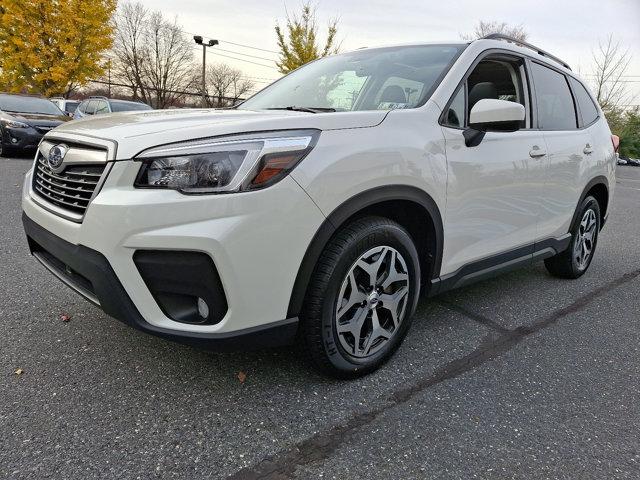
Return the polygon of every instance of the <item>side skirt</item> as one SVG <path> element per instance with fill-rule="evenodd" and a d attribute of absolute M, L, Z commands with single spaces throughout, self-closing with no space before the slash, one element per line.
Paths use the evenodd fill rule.
<path fill-rule="evenodd" d="M 446 275 L 431 280 L 431 287 L 428 294 L 429 297 L 482 280 L 528 265 L 540 260 L 553 256 L 566 250 L 570 244 L 572 235 L 568 233 L 561 237 L 547 239 L 522 247 L 499 254 L 465 265 L 456 271 Z"/>

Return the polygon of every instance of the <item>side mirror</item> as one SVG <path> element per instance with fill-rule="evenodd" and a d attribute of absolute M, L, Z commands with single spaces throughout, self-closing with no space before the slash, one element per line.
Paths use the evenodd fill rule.
<path fill-rule="evenodd" d="M 479 130 L 501 130 L 514 131 L 520 129 L 520 124 L 525 118 L 525 109 L 523 105 L 510 101 L 494 99 L 481 99 L 471 108 L 469 126 Z"/>
<path fill-rule="evenodd" d="M 520 127 L 521 123 L 525 118 L 525 109 L 523 105 L 510 101 L 494 99 L 481 99 L 471 109 L 469 121 L 469 128 L 464 131 L 465 142 L 467 146 L 477 146 L 481 141 L 487 131 L 517 131 Z"/>

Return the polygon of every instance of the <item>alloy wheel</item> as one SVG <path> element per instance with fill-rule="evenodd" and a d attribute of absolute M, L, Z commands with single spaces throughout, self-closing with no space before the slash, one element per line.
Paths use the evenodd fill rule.
<path fill-rule="evenodd" d="M 352 265 L 342 283 L 337 300 L 335 312 L 335 327 L 342 347 L 351 355 L 358 358 L 368 357 L 380 351 L 397 333 L 406 312 L 410 288 L 408 271 L 406 261 L 398 251 L 388 246 L 380 246 L 368 250 Z"/>
<path fill-rule="evenodd" d="M 597 221 L 595 211 L 589 208 L 584 214 L 581 220 L 573 250 L 574 258 L 579 269 L 582 270 L 587 267 L 591 258 L 594 248 L 597 235 Z"/>

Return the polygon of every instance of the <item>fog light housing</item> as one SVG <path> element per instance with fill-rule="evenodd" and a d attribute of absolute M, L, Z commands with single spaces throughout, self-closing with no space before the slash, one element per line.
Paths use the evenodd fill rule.
<path fill-rule="evenodd" d="M 216 268 L 210 256 L 202 252 L 137 250 L 134 254 L 133 259 L 143 280 L 162 311 L 170 319 L 180 323 L 209 325 L 219 323 L 226 313 L 228 306 L 220 278 Z"/>

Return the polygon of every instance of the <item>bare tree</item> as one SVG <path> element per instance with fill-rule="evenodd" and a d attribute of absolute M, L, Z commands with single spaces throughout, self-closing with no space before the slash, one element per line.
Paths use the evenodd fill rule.
<path fill-rule="evenodd" d="M 183 91 L 190 87 L 193 79 L 192 70 L 193 47 L 175 20 L 171 21 L 164 18 L 161 12 L 148 10 L 138 3 L 124 3 L 117 17 L 116 26 L 116 38 L 114 43 L 113 54 L 115 64 L 114 72 L 118 78 L 134 86 L 134 95 L 156 108 L 166 108 L 181 100 L 184 96 Z"/>
<path fill-rule="evenodd" d="M 252 90 L 254 86 L 253 82 L 247 79 L 240 70 L 233 68 L 228 65 L 219 63 L 208 66 L 205 77 L 207 106 L 212 107 L 221 107 L 234 103 L 247 93 Z M 195 84 L 201 86 L 201 72 L 194 75 L 198 80 Z M 200 86 L 199 93 L 202 94 Z"/>
<path fill-rule="evenodd" d="M 471 41 L 472 40 L 480 38 L 490 34 L 497 33 L 507 35 L 515 39 L 523 42 L 527 40 L 528 34 L 522 25 L 512 26 L 504 22 L 490 21 L 486 21 L 480 20 L 476 25 L 473 32 L 470 34 L 461 34 L 462 39 Z"/>
<path fill-rule="evenodd" d="M 604 42 L 600 41 L 597 50 L 592 52 L 594 67 L 592 76 L 597 100 L 606 113 L 619 108 L 623 105 L 631 103 L 632 97 L 628 92 L 624 80 L 624 76 L 627 71 L 632 59 L 628 49 L 623 50 L 619 42 L 615 42 L 611 33 Z"/>
<path fill-rule="evenodd" d="M 253 90 L 255 85 L 253 81 L 243 77 L 240 71 L 236 70 L 237 74 L 233 76 L 232 89 L 232 96 L 234 105 L 238 100 L 244 97 Z"/>
<path fill-rule="evenodd" d="M 145 37 L 146 28 L 149 12 L 139 3 L 123 3 L 119 10 L 115 21 L 116 33 L 112 54 L 114 59 L 114 77 L 119 81 L 132 85 L 134 99 L 140 99 L 147 103 L 151 103 L 144 80 L 144 62 L 148 59 L 147 50 L 148 46 Z"/>

